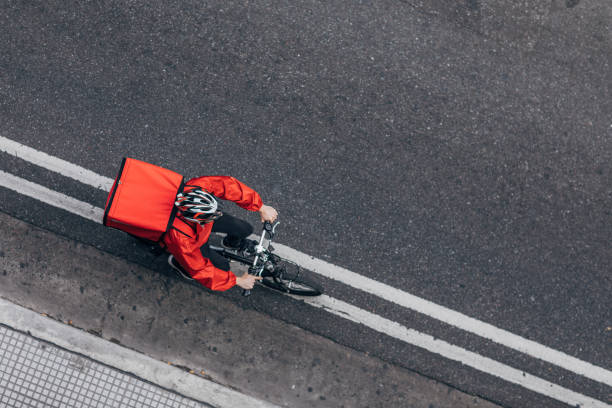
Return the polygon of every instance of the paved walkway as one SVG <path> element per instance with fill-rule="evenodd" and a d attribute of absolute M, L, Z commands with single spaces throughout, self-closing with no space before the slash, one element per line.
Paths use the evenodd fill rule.
<path fill-rule="evenodd" d="M 70 352 L 46 342 L 4 326 L 0 326 L 0 407 L 146 407 L 157 408 L 176 407 L 195 408 L 211 406 L 184 397 L 78 354 Z"/>

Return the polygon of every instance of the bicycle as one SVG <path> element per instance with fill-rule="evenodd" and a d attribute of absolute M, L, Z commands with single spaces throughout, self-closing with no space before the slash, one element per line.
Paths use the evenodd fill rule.
<path fill-rule="evenodd" d="M 323 288 L 319 283 L 304 275 L 303 268 L 291 261 L 283 258 L 273 253 L 274 249 L 271 244 L 276 232 L 277 222 L 273 225 L 269 222 L 265 222 L 258 242 L 253 240 L 247 240 L 246 249 L 236 250 L 209 244 L 210 248 L 226 258 L 248 266 L 248 273 L 262 277 L 261 284 L 272 289 L 286 293 L 302 296 L 317 296 L 323 294 Z M 243 289 L 243 296 L 249 296 L 252 291 Z M 263 246 L 266 234 L 268 236 L 267 245 Z"/>

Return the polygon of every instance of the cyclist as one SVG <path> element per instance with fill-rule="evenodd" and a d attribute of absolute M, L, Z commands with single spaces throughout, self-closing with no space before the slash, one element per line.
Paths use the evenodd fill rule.
<path fill-rule="evenodd" d="M 245 221 L 222 212 L 219 199 L 232 201 L 246 210 L 260 212 L 261 221 L 274 222 L 279 214 L 272 206 L 264 205 L 258 193 L 233 177 L 223 176 L 206 176 L 189 180 L 186 184 L 183 192 L 177 195 L 175 204 L 178 208 L 177 215 L 170 229 L 163 238 L 164 247 L 171 254 L 167 262 L 183 277 L 197 281 L 212 290 L 223 291 L 237 285 L 244 289 L 252 289 L 256 280 L 262 278 L 247 273 L 237 277 L 230 269 L 229 260 L 208 247 L 208 240 L 211 232 L 222 232 L 228 234 L 223 240 L 223 246 L 237 250 L 246 250 L 247 241 L 244 239 L 253 232 L 253 227 Z"/>

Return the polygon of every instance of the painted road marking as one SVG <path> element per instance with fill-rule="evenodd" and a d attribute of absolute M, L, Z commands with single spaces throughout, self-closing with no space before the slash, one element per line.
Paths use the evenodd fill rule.
<path fill-rule="evenodd" d="M 0 136 L 0 151 L 13 155 L 23 160 L 28 161 L 39 166 L 86 184 L 109 192 L 113 184 L 113 179 L 102 176 L 82 167 L 50 155 L 19 143 L 7 138 Z"/>
<path fill-rule="evenodd" d="M 275 253 L 298 264 L 306 269 L 343 283 L 404 307 L 418 312 L 491 341 L 560 367 L 593 380 L 612 386 L 612 372 L 564 353 L 540 344 L 471 317 L 380 282 L 355 273 L 343 268 L 305 254 L 278 243 L 274 243 Z"/>
<path fill-rule="evenodd" d="M 520 385 L 527 389 L 570 405 L 585 408 L 609 408 L 608 404 L 557 385 L 517 369 L 491 359 L 420 332 L 337 299 L 324 295 L 314 298 L 304 298 L 288 295 L 343 318 L 363 325 L 381 333 L 391 336 L 404 342 L 461 363 L 480 371 L 497 377 L 505 381 Z M 0 185 L 56 207 L 69 211 L 76 209 L 74 213 L 99 223 L 103 209 L 95 208 L 91 211 L 91 205 L 56 192 L 4 172 L 0 172 Z M 90 355 L 84 350 L 80 352 L 102 362 L 118 367 L 116 362 L 110 363 L 98 354 Z M 71 345 L 56 344 L 70 349 Z M 149 379 L 144 375 L 136 374 L 142 378 Z M 53 192 L 47 196 L 45 192 Z M 0 312 L 3 307 L 0 302 Z M 6 175 L 9 181 L 5 182 Z"/>
<path fill-rule="evenodd" d="M 100 223 L 102 222 L 103 210 L 92 205 L 55 191 L 40 185 L 15 176 L 0 170 L 0 185 L 17 192 L 28 196 L 58 208 L 63 209 L 87 219 Z"/>
<path fill-rule="evenodd" d="M 447 358 L 513 383 L 540 394 L 548 396 L 573 406 L 586 407 L 610 407 L 606 403 L 580 394 L 489 358 L 467 350 L 431 336 L 406 327 L 400 324 L 354 306 L 348 303 L 323 295 L 311 298 L 289 296 L 302 300 L 310 305 L 321 308 L 336 315 L 366 326 L 407 343 L 411 344 Z"/>

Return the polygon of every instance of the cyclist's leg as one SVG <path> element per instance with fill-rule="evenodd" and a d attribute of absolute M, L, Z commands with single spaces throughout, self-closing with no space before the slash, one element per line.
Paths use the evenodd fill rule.
<path fill-rule="evenodd" d="M 214 266 L 218 268 L 226 271 L 230 271 L 230 261 L 226 258 L 210 248 L 207 242 L 206 244 L 201 247 L 202 255 L 206 258 L 210 259 Z"/>
<path fill-rule="evenodd" d="M 223 214 L 219 219 L 215 220 L 211 230 L 214 232 L 222 232 L 227 234 L 225 241 L 226 244 L 233 247 L 238 247 L 243 239 L 253 233 L 253 227 L 248 222 L 228 214 Z"/>

